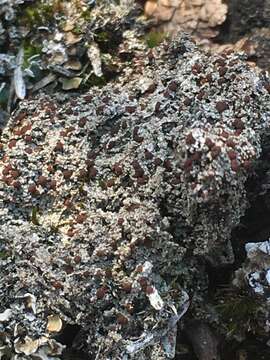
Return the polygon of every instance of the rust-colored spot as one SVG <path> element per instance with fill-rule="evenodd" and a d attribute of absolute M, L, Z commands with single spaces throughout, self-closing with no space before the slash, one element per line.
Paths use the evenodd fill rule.
<path fill-rule="evenodd" d="M 9 175 L 10 171 L 12 170 L 12 166 L 9 164 L 7 165 L 6 165 L 2 171 L 2 175 Z"/>
<path fill-rule="evenodd" d="M 192 73 L 195 75 L 199 74 L 201 72 L 202 68 L 202 66 L 200 64 L 196 63 L 192 66 Z"/>
<path fill-rule="evenodd" d="M 176 91 L 178 87 L 178 83 L 174 80 L 172 80 L 168 85 L 168 89 L 173 92 L 174 92 Z"/>
<path fill-rule="evenodd" d="M 196 142 L 194 137 L 193 137 L 192 133 L 191 133 L 187 134 L 187 135 L 185 139 L 186 144 L 191 145 L 195 143 Z"/>
<path fill-rule="evenodd" d="M 33 139 L 31 135 L 25 135 L 24 140 L 26 141 L 24 142 L 30 143 L 34 140 Z"/>
<path fill-rule="evenodd" d="M 121 285 L 122 290 L 128 293 L 131 292 L 132 287 L 132 283 L 129 281 L 123 281 Z"/>
<path fill-rule="evenodd" d="M 224 76 L 226 73 L 228 69 L 227 67 L 223 66 L 224 67 L 220 67 L 218 71 L 219 71 L 219 75 L 222 76 Z"/>
<path fill-rule="evenodd" d="M 74 256 L 73 260 L 75 264 L 77 264 L 81 263 L 81 256 L 77 255 L 75 256 Z"/>
<path fill-rule="evenodd" d="M 48 181 L 48 180 L 45 176 L 41 175 L 37 178 L 37 184 L 43 186 L 43 187 L 46 186 L 46 185 Z"/>
<path fill-rule="evenodd" d="M 148 279 L 145 277 L 140 277 L 140 279 L 138 281 L 143 291 L 145 291 L 148 285 Z"/>
<path fill-rule="evenodd" d="M 216 145 L 212 147 L 211 150 L 211 154 L 213 158 L 215 158 L 219 155 L 221 151 L 221 147 Z"/>
<path fill-rule="evenodd" d="M 94 179 L 97 175 L 97 169 L 93 166 L 88 169 L 88 174 L 90 179 Z"/>
<path fill-rule="evenodd" d="M 12 185 L 15 189 L 20 189 L 21 188 L 21 184 L 20 181 L 17 180 L 13 182 Z"/>
<path fill-rule="evenodd" d="M 123 170 L 122 166 L 118 163 L 115 163 L 112 168 L 113 172 L 117 175 L 119 176 L 123 174 Z"/>
<path fill-rule="evenodd" d="M 149 295 L 153 294 L 155 290 L 154 291 L 154 287 L 150 286 L 147 286 L 145 291 L 147 295 Z"/>
<path fill-rule="evenodd" d="M 190 171 L 192 167 L 193 162 L 191 158 L 187 158 L 189 159 L 186 159 L 183 165 L 184 170 L 186 171 Z"/>
<path fill-rule="evenodd" d="M 13 140 L 10 140 L 8 144 L 8 148 L 11 149 L 16 146 L 17 141 L 15 139 L 11 139 Z"/>
<path fill-rule="evenodd" d="M 54 150 L 57 151 L 63 151 L 64 147 L 62 142 L 60 141 L 58 141 L 55 146 Z"/>
<path fill-rule="evenodd" d="M 139 186 L 146 185 L 148 183 L 149 179 L 147 176 L 144 176 L 137 178 L 137 183 Z"/>
<path fill-rule="evenodd" d="M 55 190 L 57 186 L 57 184 L 56 180 L 50 180 L 49 183 L 49 188 L 53 190 Z"/>
<path fill-rule="evenodd" d="M 165 159 L 167 160 L 164 160 L 163 165 L 166 170 L 166 171 L 171 172 L 172 170 L 172 164 L 170 160 L 169 159 Z"/>
<path fill-rule="evenodd" d="M 136 107 L 134 106 L 129 106 L 131 105 L 125 107 L 125 111 L 130 114 L 134 113 L 136 111 Z"/>
<path fill-rule="evenodd" d="M 71 170 L 63 170 L 63 176 L 65 180 L 69 180 L 71 177 L 73 173 L 73 171 Z"/>
<path fill-rule="evenodd" d="M 117 322 L 121 325 L 123 326 L 127 324 L 128 324 L 128 318 L 122 314 L 118 314 L 117 318 Z"/>
<path fill-rule="evenodd" d="M 229 107 L 226 101 L 218 101 L 216 104 L 216 108 L 219 113 L 221 113 L 228 109 L 229 109 Z"/>
<path fill-rule="evenodd" d="M 85 125 L 87 121 L 87 118 L 86 117 L 82 117 L 82 119 L 81 117 L 78 123 L 79 127 L 83 128 Z"/>
<path fill-rule="evenodd" d="M 33 151 L 30 147 L 26 147 L 28 148 L 25 148 L 25 152 L 30 155 L 31 153 L 32 155 Z"/>
<path fill-rule="evenodd" d="M 241 129 L 241 130 L 245 128 L 244 122 L 240 119 L 238 118 L 233 121 L 233 126 L 237 129 Z"/>
<path fill-rule="evenodd" d="M 50 284 L 56 289 L 63 290 L 64 288 L 63 284 L 58 281 L 54 281 Z"/>
<path fill-rule="evenodd" d="M 237 172 L 238 171 L 240 166 L 239 167 L 239 162 L 236 160 L 232 160 L 231 163 L 231 169 L 235 172 Z"/>
<path fill-rule="evenodd" d="M 230 147 L 234 148 L 235 146 L 235 142 L 233 141 L 234 140 L 229 138 L 226 142 L 226 144 L 229 148 Z"/>
<path fill-rule="evenodd" d="M 189 106 L 191 105 L 192 101 L 192 99 L 191 99 L 187 97 L 186 97 L 184 101 L 183 100 L 184 105 Z"/>
<path fill-rule="evenodd" d="M 31 195 L 35 195 L 39 193 L 38 192 L 37 188 L 35 184 L 31 184 L 28 188 L 28 191 Z"/>
<path fill-rule="evenodd" d="M 230 160 L 233 160 L 237 158 L 237 153 L 235 151 L 231 150 L 230 149 L 227 153 L 228 156 Z"/>
<path fill-rule="evenodd" d="M 104 298 L 107 293 L 108 290 L 106 286 L 101 286 L 103 287 L 98 288 L 96 292 L 97 299 L 101 300 L 102 299 Z"/>
<path fill-rule="evenodd" d="M 87 214 L 85 213 L 81 213 L 76 217 L 75 221 L 80 224 L 84 223 L 87 218 Z"/>

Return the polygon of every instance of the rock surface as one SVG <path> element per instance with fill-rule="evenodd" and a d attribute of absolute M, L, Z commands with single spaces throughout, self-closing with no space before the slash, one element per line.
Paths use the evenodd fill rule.
<path fill-rule="evenodd" d="M 216 36 L 219 32 L 216 28 L 225 21 L 228 8 L 227 5 L 220 0 L 162 0 L 158 1 L 154 0 L 148 0 L 145 4 L 145 12 L 146 16 L 155 18 L 163 31 L 176 34 L 178 32 L 183 30 L 201 37 L 211 38 Z"/>
<path fill-rule="evenodd" d="M 79 346 L 85 346 L 89 355 L 101 359 L 173 359 L 173 344 L 168 344 L 169 335 L 175 332 L 175 325 L 190 305 L 188 297 L 192 298 L 191 310 L 196 317 L 207 321 L 211 315 L 207 313 L 207 275 L 205 269 L 206 259 L 214 264 L 224 264 L 234 261 L 229 240 L 232 228 L 238 223 L 246 208 L 245 182 L 253 162 L 261 152 L 260 137 L 270 120 L 270 82 L 264 73 L 255 73 L 239 56 L 230 53 L 210 56 L 200 51 L 186 37 L 179 37 L 170 44 L 135 59 L 133 65 L 119 80 L 100 89 L 94 88 L 84 95 L 77 97 L 70 95 L 40 96 L 22 103 L 3 131 L 0 144 L 0 207 L 0 309 L 1 353 L 12 358 L 23 359 L 35 356 L 42 359 L 58 357 L 63 347 L 55 337 L 65 326 L 75 324 L 81 328 Z"/>

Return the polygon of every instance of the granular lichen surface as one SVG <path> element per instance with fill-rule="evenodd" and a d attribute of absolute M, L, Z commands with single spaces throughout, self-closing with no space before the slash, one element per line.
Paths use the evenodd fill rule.
<path fill-rule="evenodd" d="M 101 359 L 167 359 L 169 355 L 165 345 L 160 342 L 170 327 L 170 322 L 182 308 L 188 294 L 193 299 L 191 307 L 197 316 L 208 316 L 202 301 L 207 291 L 207 277 L 204 266 L 205 259 L 214 263 L 231 263 L 233 259 L 229 239 L 232 228 L 238 223 L 246 208 L 245 183 L 253 162 L 260 154 L 260 138 L 269 121 L 270 113 L 269 78 L 263 73 L 256 73 L 237 55 L 230 53 L 212 56 L 202 53 L 188 40 L 182 37 L 134 60 L 134 66 L 115 83 L 111 83 L 100 89 L 94 88 L 84 95 L 41 95 L 22 102 L 2 133 L 0 145 L 0 257 L 0 331 L 4 334 L 0 341 L 0 351 L 22 359 L 36 356 L 40 358 L 59 357 L 63 348 L 53 337 L 67 324 L 77 324 L 84 335 L 81 341 L 88 353 Z M 139 346 L 135 355 L 130 350 L 140 339 L 145 339 L 145 346 Z"/>

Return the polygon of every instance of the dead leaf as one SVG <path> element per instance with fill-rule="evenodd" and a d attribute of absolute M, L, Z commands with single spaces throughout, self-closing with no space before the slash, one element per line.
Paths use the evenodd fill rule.
<path fill-rule="evenodd" d="M 65 90 L 78 89 L 82 81 L 82 78 L 78 77 L 75 77 L 70 79 L 60 78 L 59 80 L 62 84 L 62 89 Z"/>

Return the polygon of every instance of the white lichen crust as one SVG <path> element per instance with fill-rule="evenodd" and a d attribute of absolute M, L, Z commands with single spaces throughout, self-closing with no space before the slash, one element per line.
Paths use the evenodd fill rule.
<path fill-rule="evenodd" d="M 21 358 L 32 356 L 58 356 L 60 344 L 53 343 L 55 336 L 68 324 L 75 324 L 81 327 L 89 354 L 100 359 L 166 359 L 170 356 L 162 345 L 167 333 L 175 324 L 187 301 L 185 292 L 192 296 L 195 310 L 207 289 L 207 277 L 204 267 L 204 259 L 221 264 L 232 260 L 228 240 L 232 229 L 238 222 L 246 207 L 244 184 L 253 161 L 260 155 L 260 136 L 269 122 L 270 112 L 269 81 L 264 74 L 255 74 L 238 56 L 229 53 L 213 56 L 202 53 L 183 36 L 159 49 L 134 60 L 134 67 L 116 83 L 93 89 L 82 96 L 40 96 L 22 103 L 2 133 L 0 147 L 0 196 L 2 200 L 0 212 L 0 332 L 4 334 L 0 339 L 0 350 Z M 131 352 L 134 347 L 139 351 L 135 354 Z"/>

